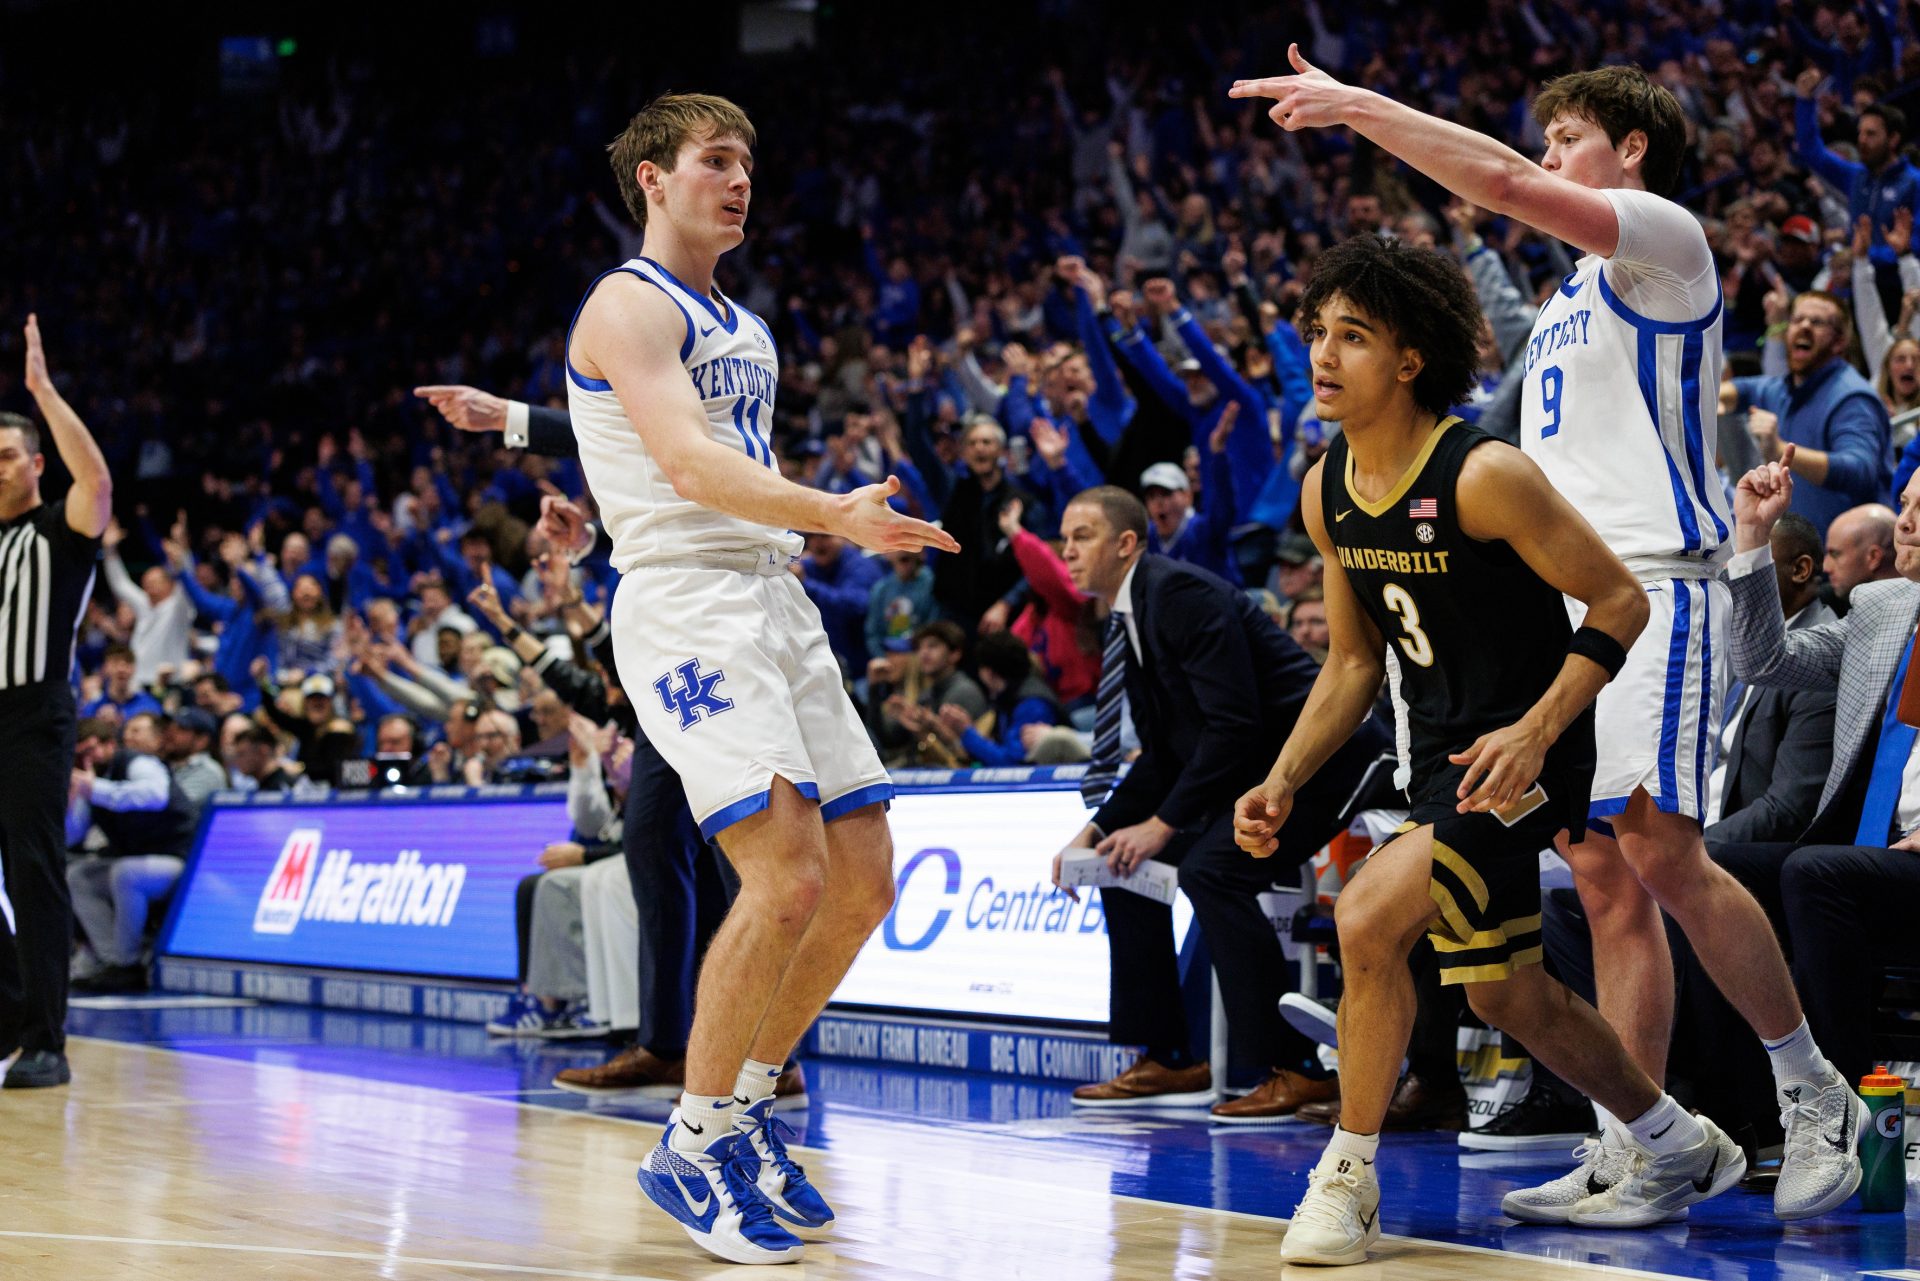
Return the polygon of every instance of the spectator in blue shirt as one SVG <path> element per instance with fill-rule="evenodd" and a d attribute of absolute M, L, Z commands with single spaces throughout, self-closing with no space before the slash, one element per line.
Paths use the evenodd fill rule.
<path fill-rule="evenodd" d="M 911 647 L 911 637 L 923 626 L 939 617 L 939 609 L 933 594 L 933 573 L 922 554 L 916 551 L 888 553 L 886 557 L 891 571 L 875 580 L 869 592 L 866 615 L 865 632 L 869 660 L 889 654 L 905 654 Z"/>
<path fill-rule="evenodd" d="M 1201 502 L 1196 509 L 1189 476 L 1181 466 L 1166 461 L 1149 466 L 1140 477 L 1141 494 L 1150 518 L 1148 549 L 1208 570 L 1238 585 L 1240 578 L 1228 537 L 1236 522 L 1231 461 L 1225 447 L 1239 414 L 1238 403 L 1230 400 L 1209 438 Z"/>
<path fill-rule="evenodd" d="M 856 676 L 865 672 L 869 654 L 865 634 L 869 601 L 874 584 L 881 578 L 883 568 L 878 558 L 868 556 L 836 535 L 812 532 L 806 536 L 806 554 L 793 568 L 807 595 L 819 610 L 831 647 L 846 673 Z"/>
<path fill-rule="evenodd" d="M 164 708 L 152 695 L 134 685 L 136 665 L 133 651 L 124 644 L 113 644 L 106 649 L 102 660 L 101 673 L 103 680 L 102 693 L 82 706 L 79 713 L 80 720 L 106 715 L 116 717 L 117 723 L 123 725 L 132 717 L 143 714 L 164 716 Z"/>
<path fill-rule="evenodd" d="M 1823 538 L 1833 519 L 1854 506 L 1880 500 L 1887 492 L 1892 468 L 1889 414 L 1872 386 L 1845 358 L 1853 337 L 1848 311 L 1838 299 L 1828 293 L 1808 291 L 1793 301 L 1786 336 L 1788 374 L 1734 379 L 1731 394 L 1722 392 L 1723 411 L 1749 410 L 1748 429 L 1766 462 L 1780 461 L 1789 442 L 1797 447 L 1790 467 L 1802 483 L 1795 484 L 1791 508 L 1812 522 Z"/>
<path fill-rule="evenodd" d="M 1801 161 L 1836 190 L 1847 192 L 1851 222 L 1863 217 L 1870 219 L 1873 263 L 1891 272 L 1898 257 L 1885 241 L 1884 229 L 1893 224 L 1895 212 L 1902 207 L 1913 210 L 1920 205 L 1920 174 L 1901 155 L 1906 125 L 1904 113 L 1889 104 L 1873 103 L 1859 111 L 1855 139 L 1860 161 L 1850 161 L 1827 148 L 1821 139 L 1818 108 L 1814 95 L 1820 79 L 1819 71 L 1808 71 L 1796 81 L 1795 128 L 1796 151 Z"/>
<path fill-rule="evenodd" d="M 975 656 L 981 682 L 990 700 L 991 722 L 983 733 L 967 710 L 951 702 L 939 708 L 934 730 L 981 765 L 1018 765 L 1029 759 L 1027 729 L 1036 726 L 1036 733 L 1064 723 L 1061 705 L 1037 670 L 1031 653 L 1020 639 L 1006 632 L 985 634 L 975 643 Z"/>

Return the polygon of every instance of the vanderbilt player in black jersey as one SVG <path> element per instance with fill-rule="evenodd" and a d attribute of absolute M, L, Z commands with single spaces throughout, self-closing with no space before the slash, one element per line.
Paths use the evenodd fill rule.
<path fill-rule="evenodd" d="M 1365 718 L 1390 670 L 1408 752 L 1401 776 L 1411 815 L 1399 835 L 1373 854 L 1339 898 L 1336 913 L 1346 985 L 1339 1013 L 1341 1120 L 1282 1244 L 1284 1262 L 1358 1264 L 1380 1232 L 1373 1155 L 1414 1019 L 1415 993 L 1405 958 L 1422 933 L 1433 938 L 1445 982 L 1462 983 L 1477 1015 L 1520 1038 L 1551 1069 L 1629 1124 L 1642 1147 L 1635 1177 L 1663 1218 L 1732 1184 L 1745 1169 L 1739 1150 L 1705 1120 L 1692 1120 L 1635 1064 L 1605 1020 L 1541 969 L 1538 855 L 1564 831 L 1582 831 L 1594 756 L 1590 705 L 1644 625 L 1649 607 L 1634 577 L 1522 453 L 1445 414 L 1468 395 L 1474 374 L 1479 309 L 1460 269 L 1439 254 L 1362 234 L 1321 258 L 1299 312 L 1321 417 L 1341 421 L 1342 437 L 1304 480 L 1302 514 L 1324 560 L 1331 654 L 1267 780 L 1239 801 L 1235 837 L 1252 854 L 1270 853 L 1297 790 Z M 1571 1222 L 1621 1226 L 1611 1190 L 1580 1202 Z M 1587 604 L 1584 626 L 1573 631 L 1561 593 Z"/>

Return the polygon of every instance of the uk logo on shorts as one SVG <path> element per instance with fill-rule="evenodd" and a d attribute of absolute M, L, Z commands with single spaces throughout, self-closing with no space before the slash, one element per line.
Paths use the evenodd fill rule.
<path fill-rule="evenodd" d="M 309 894 L 322 835 L 320 829 L 298 828 L 288 834 L 256 908 L 254 932 L 262 934 L 291 934 L 297 925 Z"/>
<path fill-rule="evenodd" d="M 680 717 L 680 730 L 690 729 L 701 716 L 714 716 L 734 707 L 733 701 L 714 693 L 715 688 L 724 677 L 724 672 L 717 670 L 708 674 L 701 674 L 697 657 L 684 663 L 654 681 L 654 688 L 665 710 Z M 678 674 L 679 686 L 674 686 L 673 677 Z"/>

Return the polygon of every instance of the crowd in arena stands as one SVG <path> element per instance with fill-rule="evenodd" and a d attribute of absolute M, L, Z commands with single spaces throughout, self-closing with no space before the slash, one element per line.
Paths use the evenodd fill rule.
<path fill-rule="evenodd" d="M 1088 758 L 1105 607 L 1075 586 L 1059 540 L 1069 498 L 1111 482 L 1146 501 L 1152 547 L 1246 588 L 1318 660 L 1328 647 L 1320 561 L 1295 514 L 1301 476 L 1340 428 L 1317 418 L 1295 306 L 1322 250 L 1351 235 L 1394 236 L 1455 255 L 1481 297 L 1483 377 L 1459 416 L 1514 440 L 1534 309 L 1572 269 L 1564 246 L 1442 194 L 1344 131 L 1285 133 L 1224 90 L 1236 76 L 1280 67 L 1289 38 L 1334 72 L 1541 153 L 1528 98 L 1559 71 L 1634 60 L 1680 97 L 1690 132 L 1680 197 L 1705 224 L 1724 290 L 1721 481 L 1795 448 L 1793 512 L 1772 534 L 1781 598 L 1797 626 L 1893 573 L 1893 507 L 1920 464 L 1920 265 L 1912 238 L 1920 177 L 1906 156 L 1920 113 L 1920 4 L 1491 2 L 1485 9 L 1306 2 L 1248 20 L 1122 32 L 1070 2 L 1033 19 L 1035 38 L 1009 42 L 949 14 L 905 30 L 827 26 L 814 57 L 717 60 L 709 87 L 736 95 L 761 123 L 750 237 L 719 269 L 726 296 L 765 320 L 781 351 L 781 378 L 767 442 L 785 476 L 835 493 L 897 475 L 899 505 L 956 535 L 957 556 L 876 555 L 816 533 L 796 567 L 889 765 L 1055 763 Z M 511 69 L 474 52 L 422 74 L 387 74 L 370 48 L 290 65 L 277 99 L 233 98 L 187 81 L 143 108 L 56 94 L 20 103 L 0 174 L 11 234 L 0 248 L 0 314 L 39 310 L 71 393 L 123 481 L 77 653 L 83 724 L 71 798 L 72 884 L 86 940 L 74 973 L 97 987 L 137 984 L 143 931 L 179 872 L 196 811 L 214 790 L 569 779 L 573 840 L 545 850 L 522 902 L 523 973 L 542 1028 L 622 1026 L 632 1003 L 599 959 L 631 953 L 619 921 L 581 927 L 586 877 L 615 874 L 621 761 L 633 720 L 607 638 L 613 572 L 600 552 L 573 562 L 538 527 L 543 495 L 590 502 L 577 463 L 509 448 L 500 430 L 567 399 L 566 319 L 588 281 L 637 251 L 600 154 L 638 98 L 625 66 L 527 37 Z M 1743 842 L 1798 839 L 1812 822 L 1833 747 L 1833 702 L 1740 691 L 1716 824 Z M 418 384 L 479 387 L 487 413 L 440 416 Z M 0 337 L 0 407 L 24 405 L 11 326 Z M 63 211 L 57 220 L 23 216 L 30 197 Z"/>

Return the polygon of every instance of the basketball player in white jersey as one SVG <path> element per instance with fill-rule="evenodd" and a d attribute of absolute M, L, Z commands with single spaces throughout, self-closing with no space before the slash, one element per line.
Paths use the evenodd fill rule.
<path fill-rule="evenodd" d="M 1648 1075 L 1663 1081 L 1674 1004 L 1671 963 L 1660 920 L 1662 907 L 1680 924 L 1715 982 L 1764 1040 L 1772 1060 L 1788 1139 L 1774 1209 L 1782 1219 L 1819 1215 L 1845 1202 L 1859 1183 L 1860 1101 L 1812 1041 L 1775 935 L 1753 896 L 1707 857 L 1700 830 L 1726 684 L 1729 595 L 1720 567 L 1730 555 L 1730 516 L 1715 469 L 1721 309 L 1717 270 L 1698 220 L 1665 196 L 1679 176 L 1686 130 L 1677 100 L 1634 67 L 1614 67 L 1562 77 L 1543 89 L 1533 106 L 1548 143 L 1539 165 L 1491 138 L 1336 81 L 1292 49 L 1293 75 L 1236 82 L 1231 96 L 1276 98 L 1269 116 L 1288 130 L 1345 125 L 1469 202 L 1519 220 L 1585 251 L 1575 269 L 1540 312 L 1525 356 L 1521 446 L 1643 582 L 1653 611 L 1624 668 L 1596 701 L 1598 762 L 1588 840 L 1568 853 L 1593 928 L 1599 1007 Z M 1579 1217 L 1622 1225 L 1658 1220 L 1657 1206 L 1636 1215 L 1646 1161 L 1617 1118 L 1604 1117 L 1602 1142 L 1579 1150 L 1580 1168 L 1544 1187 L 1508 1194 L 1502 1209 L 1525 1221 L 1564 1222 L 1587 1196 L 1607 1198 L 1611 1212 Z"/>
<path fill-rule="evenodd" d="M 740 895 L 710 946 L 700 975 L 681 1103 L 638 1175 L 644 1191 L 708 1251 L 736 1263 L 795 1262 L 804 1243 L 780 1224 L 821 1227 L 834 1216 L 782 1144 L 770 1120 L 773 1081 L 893 900 L 892 850 L 884 809 L 893 789 L 845 690 L 818 613 L 789 569 L 803 549 L 797 530 L 830 532 L 879 551 L 959 550 L 951 536 L 888 507 L 897 479 L 836 497 L 782 480 L 769 441 L 778 366 L 769 328 L 713 285 L 718 257 L 742 242 L 751 197 L 754 131 L 743 111 L 722 97 L 666 95 L 643 108 L 609 150 L 627 209 L 644 228 L 643 254 L 595 280 L 575 316 L 567 347 L 571 423 L 622 577 L 611 611 L 618 670 L 647 735 L 680 775 L 702 832 L 718 839 L 741 879 Z"/>

